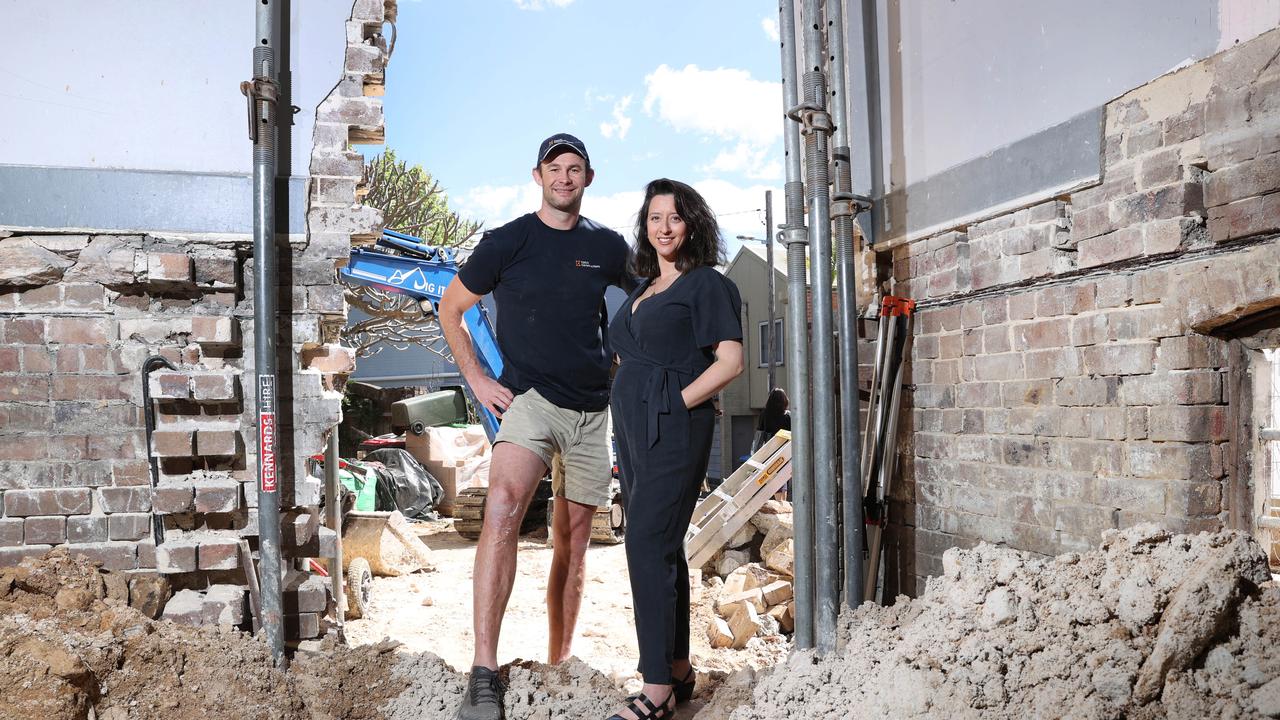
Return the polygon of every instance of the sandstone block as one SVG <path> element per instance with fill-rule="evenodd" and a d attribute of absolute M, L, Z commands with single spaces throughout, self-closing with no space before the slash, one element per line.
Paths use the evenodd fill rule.
<path fill-rule="evenodd" d="M 26 517 L 24 523 L 24 540 L 26 544 L 31 545 L 47 544 L 54 545 L 66 542 L 66 517 L 60 516 Z"/>
<path fill-rule="evenodd" d="M 97 490 L 103 511 L 110 513 L 144 513 L 151 510 L 151 487 L 141 486 L 129 486 L 127 487 L 102 487 Z"/>
<path fill-rule="evenodd" d="M 71 488 L 65 489 L 14 490 L 6 491 L 3 496 L 5 515 L 9 517 L 21 517 L 45 515 L 81 515 L 90 513 L 92 509 L 91 492 L 88 488 Z"/>
<path fill-rule="evenodd" d="M 193 572 L 198 569 L 197 554 L 198 542 L 183 540 L 167 540 L 155 548 L 156 558 L 156 570 L 161 573 L 180 573 Z"/>

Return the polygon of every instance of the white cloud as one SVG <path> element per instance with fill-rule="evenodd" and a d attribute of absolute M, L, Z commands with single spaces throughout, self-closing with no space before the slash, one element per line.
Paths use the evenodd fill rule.
<path fill-rule="evenodd" d="M 647 90 L 643 108 L 648 115 L 655 114 L 678 131 L 760 145 L 776 143 L 780 138 L 783 125 L 781 83 L 753 79 L 748 71 L 729 68 L 703 70 L 693 64 L 676 70 L 663 63 L 644 79 Z"/>
<path fill-rule="evenodd" d="M 524 10 L 539 11 L 551 7 L 563 8 L 571 4 L 575 0 L 513 0 L 518 9 Z"/>
<path fill-rule="evenodd" d="M 748 178 L 758 180 L 782 180 L 782 163 L 773 157 L 773 148 L 765 146 L 755 146 L 746 142 L 740 142 L 731 149 L 722 150 L 711 163 L 700 168 L 703 172 L 712 173 L 724 172 L 745 174 Z"/>
<path fill-rule="evenodd" d="M 766 17 L 762 19 L 761 24 L 763 30 L 770 40 L 776 43 L 780 42 L 780 34 L 777 20 L 771 17 Z"/>
<path fill-rule="evenodd" d="M 541 197 L 541 190 L 531 179 L 524 184 L 501 186 L 485 185 L 472 188 L 457 196 L 450 196 L 450 202 L 454 209 L 464 218 L 482 221 L 485 229 L 495 228 L 521 215 L 538 208 Z"/>
<path fill-rule="evenodd" d="M 616 102 L 613 107 L 611 115 L 614 122 L 602 122 L 599 129 L 601 134 L 606 138 L 611 138 L 616 135 L 619 140 L 625 139 L 632 124 L 632 119 L 624 114 L 632 100 L 632 95 L 627 95 Z"/>

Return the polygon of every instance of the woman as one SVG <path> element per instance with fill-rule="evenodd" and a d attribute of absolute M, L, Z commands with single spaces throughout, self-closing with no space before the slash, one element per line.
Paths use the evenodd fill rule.
<path fill-rule="evenodd" d="M 790 430 L 789 400 L 783 388 L 773 388 L 767 397 L 765 405 L 758 419 L 756 437 L 752 447 L 753 453 L 779 431 L 783 429 Z"/>
<path fill-rule="evenodd" d="M 714 427 L 713 396 L 742 371 L 741 300 L 736 286 L 714 268 L 723 255 L 717 221 L 705 201 L 690 185 L 661 178 L 648 184 L 637 222 L 633 271 L 642 281 L 615 316 L 609 330 L 610 343 L 621 361 L 610 394 L 627 522 L 626 547 L 644 688 L 639 695 L 609 720 L 656 720 L 673 717 L 676 703 L 692 696 L 695 674 L 689 662 L 689 577 L 682 543 L 705 476 Z"/>

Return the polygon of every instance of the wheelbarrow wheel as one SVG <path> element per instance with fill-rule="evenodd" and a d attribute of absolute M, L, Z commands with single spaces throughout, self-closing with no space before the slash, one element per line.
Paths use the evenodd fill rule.
<path fill-rule="evenodd" d="M 371 598 L 372 584 L 372 574 L 368 561 L 362 557 L 356 557 L 351 560 L 346 572 L 345 580 L 346 584 L 347 610 L 346 619 L 357 619 L 364 616 Z"/>

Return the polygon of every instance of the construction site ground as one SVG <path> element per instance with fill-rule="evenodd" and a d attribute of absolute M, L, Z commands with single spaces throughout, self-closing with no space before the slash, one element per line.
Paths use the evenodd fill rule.
<path fill-rule="evenodd" d="M 678 717 L 711 720 L 916 717 L 1233 718 L 1280 717 L 1280 595 L 1260 547 L 1246 535 L 1230 532 L 1185 536 L 1145 526 L 1105 534 L 1097 551 L 1045 558 L 987 545 L 947 551 L 945 574 L 931 580 L 923 596 L 887 607 L 866 606 L 842 616 L 839 646 L 822 657 L 798 651 L 771 668 L 750 669 L 783 657 L 786 645 L 711 651 L 699 637 L 714 583 L 707 586 L 694 616 L 695 664 L 700 668 L 700 705 Z M 437 571 L 377 582 L 370 619 L 350 624 L 351 645 L 298 652 L 289 671 L 272 670 L 265 644 L 240 632 L 151 621 L 118 599 L 120 580 L 61 549 L 18 567 L 0 569 L 0 718 L 101 719 L 196 717 L 394 719 L 452 717 L 463 690 L 468 639 L 470 544 L 436 533 Z M 507 719 L 605 718 L 634 680 L 629 604 L 622 548 L 594 546 L 588 556 L 590 575 L 575 659 L 553 668 L 537 662 L 546 645 L 540 579 L 551 550 L 532 539 L 521 546 L 521 572 L 503 638 L 502 656 L 528 658 L 505 666 Z"/>

